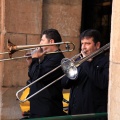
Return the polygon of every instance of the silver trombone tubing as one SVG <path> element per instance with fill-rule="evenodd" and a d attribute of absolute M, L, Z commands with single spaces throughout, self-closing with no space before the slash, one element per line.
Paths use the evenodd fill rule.
<path fill-rule="evenodd" d="M 16 96 L 18 100 L 21 102 L 24 102 L 28 100 L 32 97 L 38 94 L 38 93 L 41 92 L 41 90 L 38 91 L 34 94 L 28 97 L 28 98 L 26 98 L 24 100 L 20 100 L 19 95 L 20 92 L 21 92 L 27 88 L 42 79 L 62 66 L 60 65 L 51 71 L 47 73 L 41 77 L 32 82 L 32 83 L 31 83 L 16 92 Z M 42 88 L 44 90 L 46 88 L 46 86 L 44 88 Z M 60 79 L 56 80 L 56 82 Z M 53 83 L 55 83 L 54 80 Z M 49 86 L 49 85 L 46 85 Z M 60 78 L 61 79 L 61 78 Z M 52 84 L 52 83 L 51 84 Z"/>
<path fill-rule="evenodd" d="M 36 95 L 40 92 L 48 87 L 62 78 L 66 75 L 68 78 L 73 80 L 77 78 L 78 74 L 77 67 L 81 65 L 81 64 L 89 59 L 94 57 L 100 54 L 101 53 L 102 53 L 110 48 L 110 43 L 107 44 L 99 49 L 93 53 L 83 58 L 81 58 L 81 53 L 80 53 L 76 55 L 70 59 L 66 58 L 63 58 L 61 62 L 61 65 L 57 67 L 51 71 L 47 73 L 33 82 L 19 90 L 20 91 L 17 91 L 16 95 L 17 99 L 21 102 L 24 102 L 28 100 Z M 40 80 L 51 73 L 61 67 L 63 70 L 63 71 L 65 74 L 60 77 L 46 86 L 41 89 L 27 98 L 23 100 L 20 100 L 20 98 L 18 96 L 19 93 L 24 90 L 28 87 L 32 85 Z M 75 59 L 78 59 L 76 58 L 80 58 L 80 60 L 75 61 Z"/>
<path fill-rule="evenodd" d="M 28 97 L 23 100 L 20 100 L 19 95 L 20 91 L 21 92 L 30 86 L 39 81 L 51 73 L 55 71 L 61 67 L 63 66 L 60 65 L 58 66 L 51 71 L 42 76 L 31 83 L 21 89 L 16 92 L 16 96 L 17 98 L 20 102 L 24 102 L 28 100 L 36 95 L 40 92 L 48 87 L 62 78 L 67 74 L 64 74 L 60 77 L 52 82 L 46 86 L 39 90 L 35 93 Z M 73 62 L 76 58 L 81 57 L 81 53 L 78 54 L 71 58 L 71 59 Z"/>
<path fill-rule="evenodd" d="M 89 55 L 85 57 L 79 61 L 76 61 L 75 63 L 76 68 L 77 67 L 83 63 L 83 62 L 88 60 L 89 59 L 94 57 L 104 52 L 110 48 L 110 43 L 108 43 L 96 51 Z"/>
<path fill-rule="evenodd" d="M 8 61 L 13 60 L 25 58 L 29 57 L 27 56 L 24 56 L 20 57 L 16 57 L 12 58 L 0 59 L 0 62 Z"/>
<path fill-rule="evenodd" d="M 0 55 L 9 54 L 11 54 L 11 52 L 1 52 Z M 18 51 L 23 51 L 32 50 L 36 48 L 33 48 L 29 49 L 20 50 Z"/>
<path fill-rule="evenodd" d="M 45 53 L 48 54 L 60 53 L 63 52 L 61 53 L 68 52 L 72 52 L 75 48 L 75 47 L 74 43 L 70 42 L 62 42 L 49 44 L 39 45 L 41 44 L 33 45 L 23 45 L 17 46 L 12 43 L 8 40 L 8 49 L 11 51 L 9 52 L 0 53 L 0 55 L 7 54 L 9 54 L 9 56 L 13 56 L 11 55 L 17 51 L 23 51 L 28 50 L 35 49 L 35 47 L 52 46 L 50 45 L 60 45 L 65 44 L 66 45 L 65 50 L 52 52 Z M 26 56 L 16 57 L 12 58 L 12 57 L 4 59 L 0 59 L 0 62 L 14 60 L 24 58 L 30 57 L 31 55 L 30 56 Z M 70 43 L 72 46 L 72 48 L 70 48 Z"/>
<path fill-rule="evenodd" d="M 10 41 L 9 39 L 7 45 L 8 43 L 7 47 L 9 51 L 10 49 L 10 53 L 12 51 L 16 51 L 26 49 L 39 47 L 50 46 L 55 45 L 59 45 L 66 44 L 66 49 L 70 49 L 70 45 L 69 47 L 70 44 L 73 45 L 73 49 L 69 50 L 72 51 L 76 48 L 75 47 L 74 43 L 70 42 L 61 42 L 48 44 L 40 45 L 41 44 L 31 45 L 15 45 L 11 42 Z"/>
<path fill-rule="evenodd" d="M 24 58 L 31 57 L 31 55 L 26 55 L 28 56 L 24 56 L 16 57 L 12 58 L 0 59 L 0 63 L 1 62 L 7 61 L 20 59 Z M 66 52 L 70 52 L 72 51 L 65 50 L 63 51 L 50 52 L 46 53 L 47 54 L 53 54 L 62 52 L 62 53 Z M 6 54 L 9 54 L 11 52 L 6 52 Z"/>
<path fill-rule="evenodd" d="M 0 62 L 8 61 L 13 60 L 25 58 L 29 57 L 31 56 L 19 56 L 21 57 L 17 57 L 11 58 L 13 57 L 9 58 L 0 59 Z M 0 55 L 9 54 L 11 54 L 11 52 L 4 52 L 0 53 Z M 30 48 L 30 49 L 18 50 L 21 51 L 33 50 L 35 48 Z"/>

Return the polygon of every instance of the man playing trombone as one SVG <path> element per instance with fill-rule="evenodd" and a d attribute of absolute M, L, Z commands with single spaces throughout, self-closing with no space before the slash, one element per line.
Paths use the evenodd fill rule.
<path fill-rule="evenodd" d="M 62 79 L 62 84 L 65 89 L 71 88 L 70 94 L 69 109 L 68 114 L 73 115 L 77 114 L 81 114 L 96 113 L 107 112 L 108 94 L 108 83 L 109 77 L 108 79 L 109 73 L 109 58 L 102 53 L 102 54 L 99 55 L 95 57 L 91 58 L 86 61 L 85 61 L 77 68 L 78 70 L 78 78 L 77 76 L 76 80 L 70 80 L 69 78 L 65 77 Z M 96 30 L 90 29 L 85 31 L 80 35 L 81 49 L 81 53 L 83 57 L 85 57 L 93 53 L 98 50 L 101 46 L 101 38 L 100 33 Z M 107 118 L 103 119 L 101 120 L 106 120 Z"/>
<path fill-rule="evenodd" d="M 35 81 L 35 80 L 44 75 L 53 69 L 60 65 L 61 60 L 65 57 L 64 56 L 62 52 L 53 54 L 46 54 L 49 52 L 55 52 L 60 51 L 59 46 L 60 45 L 52 45 L 50 46 L 49 44 L 54 43 L 61 42 L 62 40 L 60 35 L 58 31 L 54 29 L 47 29 L 49 30 L 45 30 L 42 34 L 42 37 L 40 43 L 40 45 L 48 44 L 48 45 L 49 46 L 44 46 L 40 48 L 37 48 L 32 54 L 32 58 L 28 58 L 27 61 L 27 62 L 29 66 L 28 74 L 31 82 Z M 57 81 L 57 82 L 47 88 L 41 92 L 30 99 L 30 118 L 36 118 L 54 116 L 59 116 L 64 115 L 63 110 L 62 100 L 63 100 L 62 92 L 61 81 Z M 60 68 L 44 78 L 34 84 L 30 86 L 30 95 L 34 94 L 36 92 L 44 87 L 59 77 L 63 74 L 62 69 Z"/>

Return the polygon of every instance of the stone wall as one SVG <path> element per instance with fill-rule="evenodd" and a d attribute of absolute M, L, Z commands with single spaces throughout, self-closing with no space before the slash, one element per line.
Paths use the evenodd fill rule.
<path fill-rule="evenodd" d="M 42 31 L 49 28 L 53 28 L 58 29 L 62 37 L 63 41 L 71 41 L 75 43 L 76 47 L 75 51 L 74 51 L 70 53 L 65 53 L 65 56 L 70 58 L 71 57 L 79 52 L 79 32 L 81 25 L 81 14 L 82 0 L 49 0 L 0 0 L 0 21 L 1 19 L 0 28 L 0 35 L 1 33 L 0 42 L 0 52 L 7 51 L 6 47 L 7 43 L 7 40 L 10 39 L 14 44 L 19 45 L 38 44 L 40 39 L 40 36 Z M 18 119 L 23 116 L 21 116 L 21 111 L 19 107 L 19 103 L 16 99 L 15 93 L 21 87 L 26 85 L 26 81 L 28 80 L 27 71 L 27 67 L 25 59 L 17 59 L 19 60 L 14 60 L 10 61 L 0 62 L 0 88 L 2 92 L 2 96 L 0 96 L 0 100 L 2 97 L 2 101 L 0 105 L 0 109 L 2 112 L 1 119 L 8 120 Z M 25 52 L 16 52 L 13 56 L 13 57 L 20 56 L 25 54 Z M 9 57 L 8 55 L 1 55 L 0 59 L 4 58 Z"/>
<path fill-rule="evenodd" d="M 120 1 L 118 0 L 113 0 L 112 11 L 112 17 L 111 28 L 111 32 L 110 49 L 110 67 L 109 71 L 110 69 L 109 80 L 109 98 L 108 103 L 109 101 L 108 106 L 108 116 L 109 120 L 120 120 L 120 111 L 119 113 L 120 109 L 120 74 L 119 76 L 120 72 L 120 51 L 119 53 L 120 49 L 119 50 L 120 42 L 120 21 L 119 23 L 120 19 Z"/>

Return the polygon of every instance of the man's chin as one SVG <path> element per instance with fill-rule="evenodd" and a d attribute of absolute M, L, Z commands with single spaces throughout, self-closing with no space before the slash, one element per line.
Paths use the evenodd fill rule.
<path fill-rule="evenodd" d="M 85 56 L 91 55 L 90 54 L 90 53 L 86 53 Z"/>

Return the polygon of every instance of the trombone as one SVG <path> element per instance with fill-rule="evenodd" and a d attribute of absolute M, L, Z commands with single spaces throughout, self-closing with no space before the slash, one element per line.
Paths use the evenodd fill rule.
<path fill-rule="evenodd" d="M 29 45 L 17 45 L 13 44 L 9 39 L 7 43 L 7 47 L 9 51 L 10 52 L 6 52 L 0 53 L 0 55 L 9 54 L 9 57 L 11 58 L 5 59 L 0 59 L 0 62 L 12 60 L 24 58 L 29 57 L 31 56 L 31 54 L 28 56 L 29 55 L 25 56 L 17 57 L 12 58 L 12 54 L 18 51 L 25 51 L 35 49 L 37 47 L 49 46 L 56 45 L 65 45 L 65 50 L 53 52 L 48 52 L 45 54 L 53 54 L 62 52 L 62 53 L 66 52 L 70 52 L 74 50 L 75 48 L 75 47 L 74 43 L 70 42 L 61 42 L 48 44 L 40 45 L 41 44 Z"/>
<path fill-rule="evenodd" d="M 109 43 L 105 45 L 93 53 L 83 58 L 81 57 L 81 53 L 80 53 L 76 55 L 70 59 L 66 58 L 63 58 L 61 61 L 61 65 L 60 65 L 51 71 L 42 76 L 34 81 L 28 85 L 17 91 L 16 94 L 17 99 L 21 102 L 24 102 L 28 100 L 36 95 L 48 87 L 56 82 L 62 78 L 66 75 L 68 78 L 73 80 L 77 78 L 78 74 L 78 72 L 77 67 L 81 65 L 81 64 L 89 59 L 94 57 L 102 53 L 110 48 L 110 43 Z M 61 67 L 64 73 L 62 76 L 52 82 L 46 86 L 39 90 L 35 93 L 28 97 L 22 100 L 20 100 L 19 95 L 20 91 L 21 92 L 30 86 L 42 79 L 46 76 L 53 72 L 59 68 Z M 77 58 L 81 58 L 80 59 L 76 61 Z"/>

